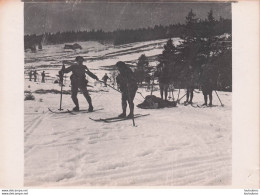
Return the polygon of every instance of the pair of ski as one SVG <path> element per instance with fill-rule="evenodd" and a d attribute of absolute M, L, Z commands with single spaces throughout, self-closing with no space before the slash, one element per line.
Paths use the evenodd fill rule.
<path fill-rule="evenodd" d="M 192 103 L 184 103 L 184 106 L 186 106 L 190 105 L 195 108 L 208 108 L 209 106 L 209 108 L 213 107 L 217 107 L 217 105 L 210 105 L 212 106 L 207 105 L 203 105 L 195 104 L 195 105 Z"/>
<path fill-rule="evenodd" d="M 56 114 L 64 114 L 68 113 L 74 115 L 76 115 L 78 113 L 91 113 L 87 110 L 85 110 L 75 111 L 67 109 L 68 110 L 55 111 L 49 108 L 48 109 L 49 111 Z M 100 109 L 95 109 L 91 112 L 100 111 L 98 110 L 103 110 L 103 108 L 98 108 Z"/>
<path fill-rule="evenodd" d="M 88 118 L 96 122 L 103 122 L 107 123 L 118 122 L 128 120 L 132 120 L 132 118 L 130 117 L 126 117 L 124 118 L 118 117 L 104 118 L 94 119 L 90 117 Z M 147 116 L 150 114 L 137 114 L 133 116 L 135 117 L 133 118 L 145 117 L 143 116 Z"/>
<path fill-rule="evenodd" d="M 88 117 L 92 120 L 98 122 L 107 122 L 105 123 L 117 122 L 126 120 L 130 120 L 133 118 L 126 118 L 128 117 L 124 118 L 117 117 L 105 118 L 94 119 L 90 117 Z M 49 108 L 48 109 L 49 111 L 56 114 L 63 114 L 70 113 L 68 114 L 76 115 L 78 113 L 91 113 L 87 110 L 85 110 L 75 111 L 70 110 L 66 109 L 68 110 L 55 111 Z M 133 117 L 135 118 L 144 117 L 142 116 L 147 116 L 150 114 L 137 114 Z M 103 108 L 98 108 L 100 109 L 95 109 L 91 112 L 97 112 L 95 111 L 103 110 Z"/>

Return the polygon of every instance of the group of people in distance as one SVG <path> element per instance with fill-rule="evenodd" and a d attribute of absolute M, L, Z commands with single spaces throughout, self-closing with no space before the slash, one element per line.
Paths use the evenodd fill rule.
<path fill-rule="evenodd" d="M 207 71 L 206 65 L 203 65 L 203 68 L 201 69 L 199 81 L 200 85 L 204 98 L 204 102 L 203 106 L 205 105 L 212 106 L 212 95 L 213 89 L 212 78 L 211 80 L 210 75 Z M 156 71 L 154 75 L 156 77 L 158 77 L 160 92 L 161 98 L 167 100 L 168 93 L 170 82 L 171 84 L 171 78 L 169 74 L 169 70 L 167 70 L 167 67 L 163 63 L 158 66 Z M 184 86 L 185 84 L 186 92 L 186 99 L 185 104 L 192 104 L 194 92 L 196 81 L 194 72 L 193 67 L 189 65 L 186 72 Z M 208 102 L 208 95 L 209 97 L 209 105 Z"/>
<path fill-rule="evenodd" d="M 70 61 L 66 60 L 62 61 L 63 65 L 61 70 L 58 72 L 61 74 L 72 72 L 71 78 L 71 97 L 75 105 L 73 109 L 75 111 L 79 111 L 79 103 L 77 97 L 78 89 L 81 90 L 89 105 L 89 112 L 93 112 L 93 107 L 91 98 L 87 89 L 87 85 L 86 74 L 92 78 L 96 80 L 101 82 L 98 77 L 89 70 L 84 64 L 83 66 L 84 58 L 80 56 L 76 56 L 75 61 Z M 134 116 L 134 105 L 133 101 L 137 91 L 138 87 L 135 75 L 129 66 L 125 63 L 121 61 L 118 61 L 115 66 L 119 72 L 118 76 L 116 77 L 116 81 L 118 85 L 121 92 L 121 96 L 122 112 L 118 117 L 122 118 L 126 117 L 130 118 Z M 167 99 L 167 96 L 169 84 L 169 79 L 166 74 L 165 65 L 156 70 L 155 76 L 158 77 L 161 97 L 163 100 L 163 93 L 165 93 L 165 99 Z M 202 77 L 205 81 L 203 86 L 202 84 L 202 89 L 204 97 L 204 105 L 207 105 L 207 95 L 209 95 L 209 105 L 212 105 L 212 87 L 208 84 L 207 77 L 202 74 Z M 194 88 L 192 77 L 186 85 L 187 91 L 186 98 L 187 96 L 186 102 L 192 103 L 193 94 Z M 107 81 L 109 78 L 106 73 L 102 80 L 106 87 L 107 85 Z M 127 106 L 128 101 L 130 112 L 128 115 L 126 114 Z M 65 64 L 70 65 L 69 67 L 65 68 Z M 192 71 L 192 67 L 189 67 L 189 70 Z"/>
<path fill-rule="evenodd" d="M 29 76 L 29 81 L 32 81 L 32 76 L 34 76 L 34 82 L 37 82 L 37 76 L 38 74 L 36 70 L 32 71 L 31 69 L 28 74 Z M 42 78 L 41 82 L 44 83 L 45 83 L 45 75 L 46 77 L 45 72 L 44 70 L 41 74 Z"/>

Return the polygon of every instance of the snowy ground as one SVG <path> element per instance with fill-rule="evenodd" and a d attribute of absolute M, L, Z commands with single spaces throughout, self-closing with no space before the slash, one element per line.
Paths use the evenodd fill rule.
<path fill-rule="evenodd" d="M 232 93 L 226 92 L 218 92 L 225 107 L 218 106 L 207 108 L 196 108 L 189 106 L 185 106 L 181 104 L 174 108 L 146 110 L 135 108 L 135 113 L 150 114 L 149 116 L 136 119 L 137 127 L 133 127 L 130 120 L 114 123 L 93 122 L 89 117 L 95 118 L 117 116 L 121 111 L 120 94 L 112 89 L 104 87 L 90 79 L 91 92 L 94 108 L 105 108 L 96 112 L 91 113 L 63 114 L 52 114 L 47 108 L 58 109 L 60 95 L 49 93 L 38 94 L 34 91 L 41 89 L 46 90 L 54 89 L 59 90 L 60 86 L 52 83 L 60 66 L 59 60 L 72 59 L 80 52 L 85 58 L 90 59 L 86 63 L 94 73 L 101 77 L 107 70 L 102 67 L 112 65 L 119 60 L 128 61 L 133 63 L 143 53 L 149 56 L 158 55 L 162 50 L 166 40 L 158 40 L 149 42 L 130 44 L 115 47 L 102 45 L 94 42 L 83 45 L 83 51 L 69 52 L 64 52 L 61 45 L 50 46 L 35 54 L 26 52 L 25 65 L 25 71 L 29 67 L 34 67 L 38 70 L 44 70 L 50 74 L 49 80 L 45 83 L 25 81 L 25 90 L 32 92 L 35 97 L 35 101 L 25 101 L 25 127 L 24 131 L 25 185 L 30 186 L 182 186 L 231 185 L 231 150 L 232 136 L 231 132 Z M 72 108 L 73 104 L 68 93 L 63 98 L 63 109 Z M 87 109 L 88 105 L 82 94 L 78 95 L 81 109 Z M 201 93 L 194 93 L 194 103 L 203 104 L 203 97 Z M 136 94 L 135 104 L 140 104 L 144 100 L 140 94 Z M 139 90 L 144 96 L 150 92 L 141 87 Z M 214 95 L 213 105 L 219 105 L 216 95 Z M 69 80 L 63 90 L 69 90 Z M 156 85 L 155 95 L 160 96 Z M 176 90 L 174 94 L 176 99 L 178 91 Z M 182 89 L 181 96 L 186 92 Z"/>

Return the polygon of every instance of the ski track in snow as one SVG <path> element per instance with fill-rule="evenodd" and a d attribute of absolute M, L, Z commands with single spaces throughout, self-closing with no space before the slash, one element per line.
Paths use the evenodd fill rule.
<path fill-rule="evenodd" d="M 135 113 L 145 114 L 149 113 L 151 115 L 134 119 L 138 127 L 133 127 L 131 120 L 112 123 L 95 122 L 88 118 L 103 118 L 117 116 L 121 111 L 121 97 L 119 93 L 110 88 L 105 88 L 90 80 L 90 84 L 94 86 L 95 92 L 91 92 L 94 108 L 105 108 L 92 113 L 78 113 L 74 115 L 67 113 L 55 114 L 48 111 L 48 106 L 54 110 L 58 108 L 60 94 L 34 94 L 36 101 L 25 101 L 24 130 L 25 186 L 164 186 L 185 186 L 226 185 L 231 184 L 231 158 L 232 146 L 231 115 L 232 109 L 231 105 L 232 93 L 226 92 L 218 92 L 221 99 L 225 106 L 220 106 L 208 108 L 195 108 L 191 106 L 178 105 L 174 108 L 154 109 L 140 109 L 135 106 Z M 90 51 L 85 53 L 90 56 L 95 53 L 102 55 L 117 52 L 122 53 L 132 48 L 142 48 L 156 43 L 165 44 L 160 40 L 152 42 L 129 44 L 112 48 L 104 47 L 95 50 L 96 46 L 89 46 Z M 38 89 L 55 89 L 59 90 L 59 86 L 51 83 L 35 83 L 25 80 L 25 89 L 33 92 Z M 73 104 L 69 95 L 63 95 L 63 102 L 62 106 L 65 110 L 73 108 Z M 42 56 L 43 60 L 45 55 L 60 60 L 65 52 L 59 52 L 49 45 L 49 49 L 55 50 L 54 56 L 47 52 Z M 80 109 L 87 109 L 88 105 L 82 94 L 78 93 Z M 203 94 L 194 93 L 194 103 L 203 104 Z M 136 93 L 135 105 L 141 103 L 144 99 Z M 107 65 L 112 65 L 117 59 L 106 59 Z M 139 91 L 144 95 L 151 93 L 140 87 Z M 217 97 L 213 96 L 213 104 L 219 105 Z M 69 81 L 63 89 L 69 91 Z M 94 72 L 101 76 L 105 71 Z M 134 60 L 133 54 L 129 54 L 128 58 Z M 159 96 L 159 92 L 155 90 L 154 95 Z M 97 92 L 105 89 L 109 92 Z M 180 98 L 185 92 L 181 90 Z M 178 90 L 173 93 L 177 97 Z M 40 52 L 35 54 L 40 56 Z"/>

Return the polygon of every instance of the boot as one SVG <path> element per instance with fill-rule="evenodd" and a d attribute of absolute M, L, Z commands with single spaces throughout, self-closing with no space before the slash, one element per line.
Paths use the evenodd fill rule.
<path fill-rule="evenodd" d="M 122 112 L 124 113 L 122 113 L 119 115 L 117 116 L 120 118 L 125 118 L 126 117 L 126 113 Z"/>
<path fill-rule="evenodd" d="M 89 105 L 88 111 L 91 112 L 93 112 L 93 106 L 91 105 Z"/>
<path fill-rule="evenodd" d="M 134 114 L 132 113 L 128 113 L 130 114 L 126 117 L 129 118 L 133 118 L 134 116 Z"/>
<path fill-rule="evenodd" d="M 73 108 L 73 112 L 74 111 L 78 112 L 79 111 L 79 107 L 77 106 Z"/>

